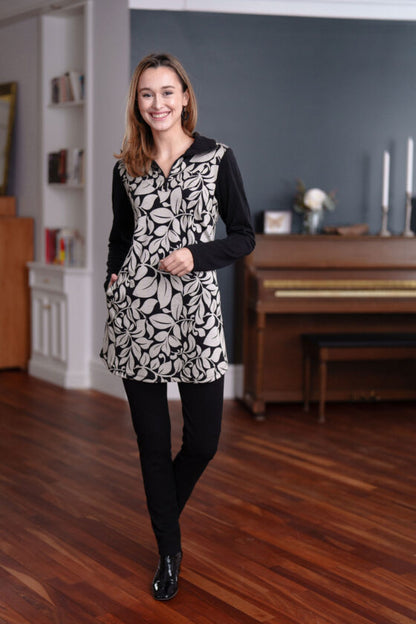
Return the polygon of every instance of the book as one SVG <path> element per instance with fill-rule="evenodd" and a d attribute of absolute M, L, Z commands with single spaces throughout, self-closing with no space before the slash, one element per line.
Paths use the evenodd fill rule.
<path fill-rule="evenodd" d="M 81 73 L 76 71 L 70 70 L 72 71 L 67 72 L 68 79 L 72 96 L 73 101 L 79 101 L 83 100 L 83 85 L 81 79 L 83 77 Z"/>
<path fill-rule="evenodd" d="M 66 184 L 70 186 L 84 185 L 84 152 L 83 148 L 67 148 L 54 152 L 48 153 L 48 183 L 53 184 Z"/>
<path fill-rule="evenodd" d="M 45 259 L 46 263 L 51 263 L 49 264 L 55 263 L 56 257 L 56 242 L 57 234 L 59 230 L 56 227 L 55 229 L 51 228 L 45 228 Z"/>
<path fill-rule="evenodd" d="M 78 71 L 70 70 L 59 76 L 51 78 L 50 100 L 52 104 L 59 104 L 71 102 L 81 102 L 84 98 L 84 75 Z"/>
<path fill-rule="evenodd" d="M 60 152 L 52 152 L 48 154 L 48 183 L 59 183 L 59 170 L 60 156 Z"/>
<path fill-rule="evenodd" d="M 55 264 L 72 267 L 78 267 L 83 265 L 84 246 L 82 237 L 78 231 L 72 228 L 64 227 L 60 228 L 45 228 L 45 262 L 51 264 Z"/>
<path fill-rule="evenodd" d="M 62 148 L 59 152 L 58 176 L 58 181 L 62 184 L 66 183 L 67 179 L 67 150 Z"/>

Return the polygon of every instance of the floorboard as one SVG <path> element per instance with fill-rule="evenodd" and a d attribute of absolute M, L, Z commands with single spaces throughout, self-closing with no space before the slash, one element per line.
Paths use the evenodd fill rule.
<path fill-rule="evenodd" d="M 220 450 L 198 484 L 182 518 L 184 556 L 178 597 L 168 603 L 156 603 L 148 590 L 158 560 L 140 476 L 137 451 L 126 402 L 97 392 L 65 390 L 16 371 L 1 371 L 0 382 L 0 624 L 416 624 L 416 449 L 415 406 L 413 402 L 328 404 L 326 425 L 318 425 L 316 406 L 306 415 L 299 404 L 269 406 L 266 421 L 256 423 L 237 401 L 226 401 Z M 181 427 L 180 403 L 171 402 L 174 450 L 179 448 Z"/>

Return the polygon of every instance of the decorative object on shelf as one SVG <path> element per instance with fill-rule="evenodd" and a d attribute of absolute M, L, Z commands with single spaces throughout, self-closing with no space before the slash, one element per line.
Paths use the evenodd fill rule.
<path fill-rule="evenodd" d="M 306 234 L 314 234 L 318 233 L 323 215 L 324 210 L 335 210 L 335 191 L 329 193 L 317 188 L 307 190 L 302 181 L 298 179 L 297 184 L 297 191 L 295 199 L 294 210 L 303 215 L 303 232 Z"/>
<path fill-rule="evenodd" d="M 414 237 L 415 235 L 411 228 L 411 224 L 412 202 L 412 197 L 410 192 L 406 192 L 406 197 L 405 220 L 405 228 L 401 236 L 408 237 Z"/>
<path fill-rule="evenodd" d="M 15 114 L 16 102 L 17 82 L 10 82 L 8 83 L 0 84 L 0 174 L 0 195 L 6 195 L 12 143 L 12 138 Z"/>
<path fill-rule="evenodd" d="M 406 237 L 413 237 L 414 233 L 411 229 L 412 198 L 413 176 L 413 162 L 414 144 L 413 139 L 408 137 L 407 160 L 406 192 L 405 217 L 405 227 L 402 235 Z"/>
<path fill-rule="evenodd" d="M 263 230 L 265 234 L 287 234 L 291 232 L 291 228 L 292 214 L 290 211 L 264 211 L 264 225 Z"/>
<path fill-rule="evenodd" d="M 384 151 L 383 158 L 383 177 L 382 200 L 382 222 L 381 229 L 379 235 L 385 237 L 391 236 L 390 232 L 387 225 L 388 220 L 389 202 L 389 186 L 390 164 L 390 155 L 388 151 Z"/>

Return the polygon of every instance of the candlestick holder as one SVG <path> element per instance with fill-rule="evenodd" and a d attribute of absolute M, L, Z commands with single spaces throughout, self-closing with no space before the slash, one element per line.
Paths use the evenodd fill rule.
<path fill-rule="evenodd" d="M 387 227 L 388 213 L 388 206 L 382 206 L 382 224 L 379 236 L 386 237 L 391 236 L 391 232 L 389 231 Z"/>
<path fill-rule="evenodd" d="M 411 222 L 412 205 L 412 201 L 411 193 L 407 192 L 406 193 L 406 198 L 405 221 L 405 228 L 402 234 L 402 236 L 407 237 L 414 237 L 415 233 L 412 231 L 410 226 Z"/>

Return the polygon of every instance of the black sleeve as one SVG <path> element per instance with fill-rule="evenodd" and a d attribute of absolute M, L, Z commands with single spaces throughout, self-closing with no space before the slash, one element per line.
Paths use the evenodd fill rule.
<path fill-rule="evenodd" d="M 187 247 L 193 255 L 195 271 L 216 270 L 232 263 L 241 257 L 250 253 L 255 248 L 255 236 L 243 183 L 239 168 L 234 155 L 231 149 L 227 149 L 219 166 L 216 189 L 216 195 L 218 202 L 220 215 L 225 224 L 227 234 L 226 238 L 204 243 L 193 244 Z"/>
<path fill-rule="evenodd" d="M 107 266 L 107 273 L 104 286 L 106 290 L 113 272 L 117 275 L 131 246 L 134 230 L 134 217 L 132 207 L 127 193 L 120 176 L 117 163 L 113 170 L 112 196 L 113 218 L 113 223 L 109 238 Z"/>

